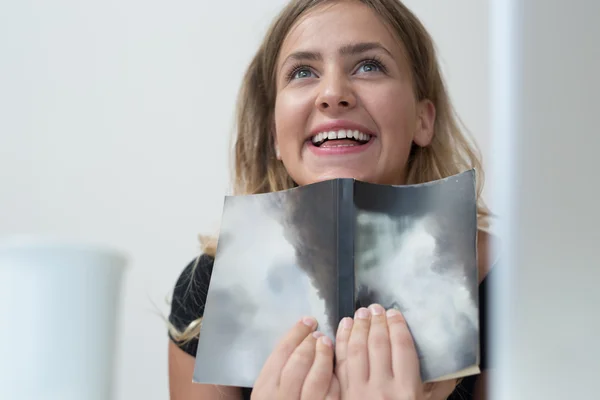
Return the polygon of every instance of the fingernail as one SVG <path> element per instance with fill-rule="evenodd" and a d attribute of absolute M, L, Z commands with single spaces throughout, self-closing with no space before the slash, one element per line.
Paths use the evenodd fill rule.
<path fill-rule="evenodd" d="M 324 336 L 324 333 L 320 332 L 321 331 L 316 331 L 312 333 L 312 336 L 316 339 L 320 338 L 320 337 Z"/>
<path fill-rule="evenodd" d="M 370 310 L 372 315 L 375 316 L 382 315 L 385 311 L 383 307 L 381 305 L 377 304 L 374 304 L 369 307 Z"/>
<path fill-rule="evenodd" d="M 369 316 L 369 311 L 365 308 L 361 308 L 357 310 L 355 314 L 355 317 L 361 319 L 367 319 Z"/>
<path fill-rule="evenodd" d="M 398 310 L 394 309 L 389 309 L 388 311 L 387 309 L 386 316 L 388 317 L 392 317 L 400 315 L 400 312 Z"/>
<path fill-rule="evenodd" d="M 343 320 L 342 318 L 341 324 L 344 329 L 351 329 L 353 324 L 353 322 L 352 318 L 346 317 Z"/>
<path fill-rule="evenodd" d="M 303 324 L 304 324 L 307 326 L 312 328 L 316 326 L 316 321 L 314 318 L 308 317 L 304 317 L 302 320 Z"/>
<path fill-rule="evenodd" d="M 339 332 L 344 329 L 349 329 L 352 325 L 352 319 L 350 318 L 346 317 L 341 319 L 338 326 L 338 332 Z"/>
<path fill-rule="evenodd" d="M 327 346 L 329 347 L 333 347 L 333 343 L 331 339 L 330 338 L 326 336 L 322 336 L 320 340 Z"/>

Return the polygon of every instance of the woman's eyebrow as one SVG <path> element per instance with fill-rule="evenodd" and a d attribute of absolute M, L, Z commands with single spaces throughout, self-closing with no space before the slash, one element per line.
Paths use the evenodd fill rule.
<path fill-rule="evenodd" d="M 288 56 L 284 62 L 284 65 L 287 61 L 292 60 L 301 61 L 305 60 L 316 61 L 322 61 L 323 58 L 320 52 L 310 51 L 297 51 L 293 53 L 292 53 Z"/>
<path fill-rule="evenodd" d="M 393 57 L 390 51 L 378 42 L 361 42 L 359 43 L 353 43 L 342 46 L 338 51 L 340 55 L 358 55 L 373 50 L 380 50 L 385 52 L 391 57 Z M 303 61 L 322 61 L 323 57 L 321 53 L 317 51 L 310 51 L 302 50 L 291 53 L 282 64 L 283 65 L 290 60 Z"/>
<path fill-rule="evenodd" d="M 359 43 L 349 44 L 344 46 L 339 49 L 339 53 L 342 55 L 355 55 L 364 53 L 373 50 L 380 50 L 385 52 L 391 57 L 393 57 L 390 51 L 386 48 L 379 42 L 363 42 Z"/>

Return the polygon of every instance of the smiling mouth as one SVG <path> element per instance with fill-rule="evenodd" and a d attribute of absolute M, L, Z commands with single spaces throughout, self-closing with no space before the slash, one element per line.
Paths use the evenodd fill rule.
<path fill-rule="evenodd" d="M 310 139 L 313 145 L 317 147 L 335 147 L 358 146 L 368 143 L 371 139 L 373 135 L 366 134 L 357 130 L 338 130 L 336 131 L 322 132 L 315 135 Z"/>

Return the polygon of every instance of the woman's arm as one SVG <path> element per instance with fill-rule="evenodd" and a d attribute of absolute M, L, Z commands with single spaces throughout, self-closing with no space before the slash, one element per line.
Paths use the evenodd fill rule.
<path fill-rule="evenodd" d="M 175 345 L 173 341 L 169 340 L 168 350 L 169 358 L 169 378 L 170 400 L 242 400 L 241 390 L 239 388 L 200 384 L 192 383 L 192 378 L 194 367 L 195 359 Z"/>
<path fill-rule="evenodd" d="M 488 385 L 488 371 L 482 371 L 477 380 L 474 387 L 473 396 L 473 400 L 486 400 L 488 397 L 487 393 L 489 388 Z"/>

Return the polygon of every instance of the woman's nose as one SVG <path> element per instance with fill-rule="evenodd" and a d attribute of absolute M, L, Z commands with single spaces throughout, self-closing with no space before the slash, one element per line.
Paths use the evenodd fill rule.
<path fill-rule="evenodd" d="M 316 99 L 316 105 L 321 111 L 334 112 L 353 108 L 356 104 L 356 98 L 349 83 L 345 78 L 338 76 L 333 76 L 328 78 L 321 78 L 321 84 L 319 88 L 319 93 Z"/>

